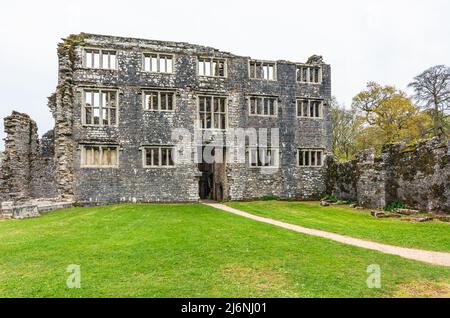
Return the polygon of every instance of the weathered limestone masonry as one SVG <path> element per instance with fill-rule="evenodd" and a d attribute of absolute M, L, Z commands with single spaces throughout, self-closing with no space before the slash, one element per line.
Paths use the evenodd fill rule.
<path fill-rule="evenodd" d="M 396 201 L 402 202 L 410 207 L 426 211 L 450 213 L 450 140 L 444 143 L 435 138 L 428 141 L 421 142 L 414 146 L 407 146 L 403 144 L 394 144 L 386 146 L 381 157 L 375 157 L 373 151 L 367 150 L 361 153 L 355 160 L 337 164 L 332 157 L 328 157 L 327 189 L 328 193 L 344 198 L 357 200 L 360 205 L 373 208 L 382 208 L 391 202 Z"/>
<path fill-rule="evenodd" d="M 0 201 L 25 201 L 31 198 L 39 198 L 43 197 L 50 198 L 56 197 L 56 185 L 54 181 L 53 138 L 53 132 L 51 131 L 45 134 L 41 140 L 38 139 L 36 123 L 27 115 L 22 113 L 14 112 L 10 116 L 6 117 L 4 121 L 5 131 L 7 135 L 5 142 L 5 150 L 0 168 Z"/>
<path fill-rule="evenodd" d="M 53 149 L 53 132 L 51 131 L 44 135 L 41 140 L 38 139 L 36 123 L 27 115 L 22 113 L 14 112 L 10 116 L 6 117 L 4 121 L 5 131 L 7 135 L 5 142 L 5 151 L 2 155 L 2 159 L 0 163 L 0 218 L 5 216 L 17 218 L 36 216 L 41 212 L 51 210 L 66 205 L 56 201 L 51 202 L 52 198 L 56 197 L 57 193 L 54 170 Z M 43 198 L 47 198 L 47 201 L 37 200 L 31 200 L 34 198 Z"/>
<path fill-rule="evenodd" d="M 147 40 L 86 34 L 67 37 L 58 47 L 59 70 L 57 91 L 49 98 L 49 107 L 55 120 L 55 130 L 42 138 L 40 151 L 34 150 L 39 159 L 39 169 L 25 171 L 14 191 L 22 191 L 21 196 L 36 197 L 40 188 L 45 196 L 91 204 L 118 202 L 143 202 L 198 201 L 202 176 L 205 172 L 192 160 L 185 160 L 172 167 L 148 167 L 144 165 L 146 147 L 175 145 L 171 137 L 172 129 L 185 128 L 192 134 L 200 128 L 199 96 L 219 96 L 226 101 L 226 128 L 280 128 L 279 168 L 267 174 L 268 167 L 250 167 L 248 155 L 245 163 L 227 161 L 223 164 L 218 163 L 209 168 L 213 173 L 210 198 L 236 200 L 273 196 L 284 198 L 316 198 L 325 191 L 325 165 L 299 166 L 297 156 L 298 148 L 323 150 L 322 158 L 331 153 L 331 126 L 329 104 L 331 97 L 330 66 L 324 63 L 320 56 L 313 56 L 304 64 L 282 61 L 269 62 L 275 75 L 273 79 L 250 79 L 250 58 L 235 55 L 208 47 L 183 43 Z M 93 91 L 117 91 L 117 122 L 105 124 L 86 124 L 86 94 Z M 117 147 L 118 165 L 111 167 L 86 165 L 83 155 L 84 148 L 93 147 Z M 144 94 L 146 90 L 175 92 L 173 111 L 148 111 L 143 108 Z M 276 100 L 276 116 L 249 115 L 249 96 L 271 97 Z M 144 69 L 144 53 L 171 57 L 171 72 L 160 72 L 150 71 Z M 224 60 L 225 76 L 210 76 L 199 74 L 199 58 Z M 322 100 L 320 116 L 297 116 L 296 101 L 300 98 Z M 299 64 L 320 70 L 320 82 L 296 81 Z M 89 55 L 89 63 L 98 63 L 97 66 L 87 65 L 87 52 L 101 52 L 106 60 L 94 61 L 97 56 Z M 2 170 L 5 177 L 0 178 L 8 183 L 11 175 L 7 168 Z M 211 129 L 212 135 L 224 134 L 221 130 Z M 8 148 L 4 166 L 8 167 Z M 105 62 L 112 64 L 107 67 L 98 66 Z M 108 60 L 111 53 L 115 60 Z M 226 148 L 226 154 L 234 150 Z"/>
<path fill-rule="evenodd" d="M 31 166 L 31 198 L 58 198 L 58 192 L 56 180 L 54 153 L 54 131 L 52 130 L 44 134 L 39 141 L 39 152 Z"/>
<path fill-rule="evenodd" d="M 317 196 L 324 191 L 324 167 L 296 167 L 296 152 L 298 147 L 321 148 L 330 153 L 330 126 L 328 102 L 331 96 L 330 69 L 317 57 L 307 62 L 321 65 L 323 72 L 322 84 L 301 84 L 296 81 L 296 63 L 276 61 L 277 81 L 249 80 L 249 59 L 206 47 L 182 43 L 142 40 L 94 35 L 82 35 L 65 41 L 66 45 L 59 53 L 60 65 L 72 66 L 71 70 L 62 67 L 64 74 L 56 94 L 61 110 L 53 111 L 56 121 L 56 148 L 72 160 L 57 157 L 59 167 L 58 176 L 60 192 L 70 196 L 72 188 L 77 201 L 103 202 L 126 201 L 197 201 L 199 197 L 199 168 L 194 162 L 183 162 L 174 169 L 142 168 L 142 147 L 146 145 L 172 145 L 171 132 L 172 128 L 186 128 L 192 133 L 199 128 L 197 99 L 200 94 L 227 96 L 228 128 L 280 128 L 281 142 L 281 169 L 273 174 L 261 173 L 262 168 L 249 168 L 249 163 L 227 163 L 224 171 L 215 175 L 216 185 L 223 188 L 223 199 L 230 200 L 254 198 L 272 194 L 283 198 L 303 198 Z M 117 127 L 90 127 L 82 124 L 83 90 L 111 88 L 119 90 L 119 118 Z M 112 144 L 120 147 L 119 169 L 81 168 L 80 145 L 88 143 Z M 176 104 L 173 112 L 144 112 L 142 105 L 142 90 L 147 88 L 156 89 L 173 89 L 176 93 Z M 117 51 L 117 70 L 88 69 L 83 66 L 83 50 L 90 47 Z M 276 96 L 279 102 L 278 117 L 249 116 L 247 98 L 249 94 Z M 157 52 L 175 55 L 173 74 L 150 73 L 143 70 L 143 52 Z M 325 102 L 323 119 L 297 118 L 295 111 L 295 99 L 299 96 L 322 98 Z M 210 57 L 226 59 L 227 77 L 197 76 L 197 57 Z M 64 126 L 64 136 L 60 136 L 57 126 Z M 66 118 L 57 119 L 62 112 Z M 60 96 L 64 91 L 66 100 Z"/>
<path fill-rule="evenodd" d="M 5 132 L 7 136 L 5 139 L 5 157 L 1 166 L 2 182 L 0 185 L 0 199 L 5 200 L 24 200 L 30 197 L 32 193 L 31 184 L 33 163 L 37 157 L 39 148 L 38 143 L 37 127 L 35 122 L 27 115 L 22 113 L 14 112 L 10 116 L 6 117 L 4 121 Z"/>

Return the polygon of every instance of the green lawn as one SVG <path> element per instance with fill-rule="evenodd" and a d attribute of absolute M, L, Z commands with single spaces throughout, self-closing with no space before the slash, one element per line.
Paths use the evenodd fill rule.
<path fill-rule="evenodd" d="M 75 208 L 54 212 L 38 218 L 23 220 L 0 220 L 0 297 L 259 297 L 380 297 L 409 295 L 412 289 L 417 296 L 449 296 L 450 271 L 448 267 L 433 266 L 297 233 L 254 221 L 205 206 L 193 205 L 120 205 L 104 207 Z M 66 267 L 70 264 L 81 265 L 81 289 L 66 288 Z M 368 289 L 366 268 L 371 264 L 381 265 L 381 289 Z"/>
<path fill-rule="evenodd" d="M 437 221 L 421 223 L 414 223 L 402 221 L 398 219 L 376 219 L 370 215 L 370 210 L 358 210 L 345 206 L 336 206 L 323 207 L 317 202 L 262 201 L 256 202 L 236 202 L 228 203 L 229 206 L 257 215 L 271 218 L 311 228 L 318 229 L 389 244 L 400 246 L 439 251 L 450 252 L 450 224 Z"/>

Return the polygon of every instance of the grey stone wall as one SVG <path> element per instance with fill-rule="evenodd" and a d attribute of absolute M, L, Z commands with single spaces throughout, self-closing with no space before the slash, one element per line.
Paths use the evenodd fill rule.
<path fill-rule="evenodd" d="M 365 150 L 357 155 L 357 159 L 356 171 L 358 172 L 358 176 L 356 179 L 356 200 L 360 205 L 365 206 L 379 208 L 384 208 L 387 203 L 386 198 L 385 189 L 387 181 L 386 176 L 386 169 L 388 168 L 383 161 L 376 158 L 372 150 Z"/>
<path fill-rule="evenodd" d="M 48 104 L 55 121 L 55 129 L 40 141 L 40 149 L 33 145 L 35 159 L 28 162 L 30 168 L 26 172 L 25 196 L 57 196 L 61 199 L 92 203 L 135 202 L 197 201 L 199 197 L 199 165 L 191 160 L 186 160 L 171 168 L 143 168 L 142 147 L 148 145 L 169 145 L 175 143 L 170 139 L 173 128 L 184 128 L 193 134 L 199 127 L 198 118 L 197 99 L 199 94 L 226 96 L 228 115 L 228 128 L 280 128 L 280 168 L 267 174 L 267 168 L 250 168 L 248 163 L 229 162 L 215 165 L 216 173 L 214 177 L 215 190 L 220 189 L 225 200 L 236 200 L 256 198 L 267 195 L 296 199 L 317 198 L 325 191 L 325 168 L 297 167 L 297 148 L 323 148 L 326 155 L 331 153 L 331 122 L 330 118 L 331 76 L 330 66 L 324 63 L 320 56 L 313 56 L 306 62 L 322 66 L 323 80 L 321 84 L 303 84 L 296 81 L 296 63 L 281 60 L 276 62 L 276 81 L 249 79 L 248 65 L 250 58 L 235 55 L 208 47 L 184 43 L 147 40 L 84 34 L 66 37 L 58 46 L 59 71 L 57 91 L 50 97 Z M 118 127 L 101 127 L 83 126 L 82 119 L 83 89 L 114 89 L 118 91 L 119 112 Z M 83 144 L 113 144 L 119 146 L 119 168 L 81 168 L 81 148 Z M 176 96 L 176 104 L 173 112 L 144 112 L 142 105 L 142 89 L 174 89 Z M 118 70 L 87 69 L 83 67 L 82 56 L 84 48 L 92 48 L 113 50 L 117 52 Z M 247 99 L 249 95 L 274 95 L 278 101 L 278 116 L 274 118 L 248 115 Z M 143 52 L 173 53 L 174 57 L 174 74 L 149 73 L 143 71 Z M 197 75 L 197 57 L 214 57 L 226 59 L 227 78 L 202 77 Z M 320 98 L 324 100 L 323 119 L 301 119 L 296 116 L 296 97 Z M 10 179 L 0 176 L 0 188 L 3 181 Z M 8 175 L 8 170 L 2 169 L 2 173 Z"/>
<path fill-rule="evenodd" d="M 443 142 L 436 138 L 421 142 L 414 146 L 407 146 L 403 144 L 393 144 L 385 147 L 381 157 L 375 158 L 373 151 L 364 151 L 353 161 L 338 164 L 329 158 L 326 184 L 328 193 L 341 197 L 357 200 L 360 205 L 368 207 L 381 208 L 394 201 L 400 201 L 412 208 L 416 208 L 421 210 L 445 213 L 450 213 L 450 141 Z"/>
<path fill-rule="evenodd" d="M 4 158 L 0 167 L 0 201 L 25 201 L 32 198 L 37 198 L 44 197 L 51 198 L 56 196 L 56 185 L 54 179 L 53 140 L 53 132 L 46 133 L 41 140 L 38 139 L 36 123 L 27 115 L 22 113 L 14 112 L 4 120 L 5 131 L 6 133 Z"/>
<path fill-rule="evenodd" d="M 32 163 L 31 170 L 31 198 L 54 198 L 58 197 L 58 192 L 55 172 L 56 170 L 54 155 L 54 131 L 52 130 L 45 133 L 39 141 L 39 154 Z"/>
<path fill-rule="evenodd" d="M 5 181 L 6 181 L 3 174 L 3 168 L 2 168 L 5 157 L 4 152 L 0 152 L 0 202 L 5 195 L 6 197 L 6 188 Z"/>
<path fill-rule="evenodd" d="M 31 185 L 30 187 L 31 178 L 32 164 L 38 154 L 38 139 L 36 123 L 27 115 L 19 112 L 14 112 L 4 119 L 4 126 L 6 135 L 5 142 L 5 157 L 1 169 L 2 181 L 0 191 L 0 196 L 2 200 L 23 200 L 31 197 Z"/>
<path fill-rule="evenodd" d="M 323 69 L 323 83 L 314 85 L 300 84 L 296 82 L 296 63 L 278 60 L 276 65 L 277 81 L 250 80 L 248 72 L 249 58 L 235 55 L 208 47 L 188 44 L 91 35 L 81 35 L 76 45 L 70 45 L 60 52 L 60 65 L 72 63 L 70 71 L 62 70 L 69 77 L 67 90 L 74 93 L 65 99 L 70 101 L 65 108 L 52 110 L 56 120 L 62 111 L 66 117 L 63 121 L 67 128 L 67 137 L 63 141 L 73 145 L 73 152 L 61 151 L 73 160 L 73 170 L 59 171 L 59 180 L 73 180 L 73 192 L 77 200 L 93 202 L 130 201 L 198 201 L 198 165 L 189 161 L 168 169 L 146 169 L 142 167 L 141 147 L 145 145 L 172 144 L 171 133 L 172 128 L 187 128 L 192 134 L 198 126 L 197 94 L 217 94 L 228 97 L 228 128 L 280 128 L 281 142 L 281 169 L 273 174 L 263 174 L 260 168 L 250 168 L 248 163 L 227 163 L 216 178 L 219 185 L 223 187 L 224 199 L 236 200 L 260 197 L 264 195 L 274 195 L 284 198 L 300 198 L 317 197 L 325 191 L 324 180 L 324 168 L 299 168 L 296 164 L 296 152 L 298 147 L 323 147 L 328 154 L 331 150 L 331 131 L 329 105 L 331 94 L 330 67 L 317 58 L 308 62 L 319 64 Z M 82 97 L 83 88 L 113 88 L 119 90 L 119 127 L 84 127 L 81 121 Z M 120 163 L 118 169 L 80 168 L 80 145 L 87 142 L 110 143 L 120 145 Z M 176 106 L 174 112 L 147 112 L 142 109 L 141 94 L 143 88 L 163 88 L 176 90 Z M 96 70 L 83 68 L 81 57 L 85 46 L 117 50 L 118 70 Z M 145 50 L 175 54 L 174 75 L 142 72 L 142 54 Z M 278 118 L 248 116 L 246 99 L 249 93 L 278 96 Z M 298 119 L 295 113 L 295 99 L 299 96 L 324 98 L 324 119 Z M 201 77 L 197 75 L 196 65 L 198 56 L 213 56 L 227 59 L 227 78 Z M 58 100 L 64 100 L 60 87 L 56 94 Z M 56 150 L 62 142 L 56 138 Z M 58 119 L 55 132 L 58 136 Z"/>

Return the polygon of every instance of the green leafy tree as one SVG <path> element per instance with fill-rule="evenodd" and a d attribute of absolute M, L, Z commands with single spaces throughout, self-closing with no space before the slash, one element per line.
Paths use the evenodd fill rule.
<path fill-rule="evenodd" d="M 421 112 L 419 107 L 413 104 L 410 98 L 402 91 L 397 90 L 394 86 L 382 86 L 374 82 L 369 82 L 365 90 L 357 94 L 353 99 L 352 107 L 354 108 L 357 114 L 359 131 L 355 138 L 357 149 L 373 148 L 380 150 L 382 146 L 387 143 L 402 141 L 409 143 L 428 136 L 428 132 L 432 122 L 430 116 L 425 112 Z"/>
<path fill-rule="evenodd" d="M 347 109 L 338 103 L 334 96 L 331 103 L 331 116 L 333 131 L 333 152 L 336 158 L 340 161 L 353 159 L 356 152 L 356 143 L 355 138 L 357 134 L 356 113 L 353 109 Z"/>

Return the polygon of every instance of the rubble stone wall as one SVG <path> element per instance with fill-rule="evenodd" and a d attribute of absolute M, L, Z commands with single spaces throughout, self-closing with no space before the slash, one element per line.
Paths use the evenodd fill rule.
<path fill-rule="evenodd" d="M 356 200 L 360 205 L 373 208 L 383 208 L 391 202 L 398 201 L 403 203 L 410 207 L 425 211 L 450 213 L 450 141 L 444 142 L 436 138 L 421 142 L 413 146 L 407 146 L 401 143 L 389 145 L 384 148 L 381 157 L 376 158 L 373 151 L 367 150 L 358 155 L 355 160 L 337 164 L 330 156 L 327 163 L 327 193 L 340 197 Z"/>
<path fill-rule="evenodd" d="M 38 139 L 36 123 L 27 115 L 19 112 L 14 112 L 4 119 L 4 126 L 6 135 L 5 142 L 5 146 L 4 159 L 1 168 L 2 181 L 0 191 L 1 200 L 23 200 L 31 196 L 31 173 L 33 163 L 38 155 Z"/>
<path fill-rule="evenodd" d="M 72 168 L 57 172 L 59 180 L 73 180 L 73 193 L 78 201 L 100 202 L 123 201 L 151 202 L 158 201 L 197 201 L 199 197 L 199 171 L 197 163 L 187 162 L 170 169 L 153 168 L 147 169 L 142 167 L 142 148 L 146 145 L 172 145 L 171 132 L 173 128 L 184 128 L 193 134 L 198 127 L 198 95 L 215 95 L 227 97 L 228 128 L 280 128 L 280 169 L 272 174 L 266 174 L 263 168 L 250 168 L 248 163 L 227 163 L 225 169 L 217 168 L 215 178 L 225 200 L 234 200 L 256 198 L 266 195 L 273 195 L 283 198 L 315 198 L 325 191 L 324 180 L 324 167 L 302 168 L 296 165 L 297 148 L 322 148 L 326 154 L 331 154 L 331 128 L 329 106 L 331 95 L 331 80 L 330 67 L 318 57 L 307 62 L 321 66 L 323 73 L 323 84 L 305 84 L 296 82 L 296 62 L 276 61 L 277 81 L 250 79 L 248 67 L 250 58 L 239 56 L 207 47 L 190 44 L 93 35 L 84 35 L 81 40 L 82 44 L 74 46 L 72 50 L 60 50 L 67 56 L 60 56 L 61 61 L 70 57 L 72 70 L 64 73 L 71 76 L 66 82 L 73 94 L 67 96 L 66 100 L 72 100 L 72 106 L 53 110 L 54 117 L 63 111 L 67 115 L 63 121 L 68 133 L 64 139 L 66 156 L 71 156 Z M 91 127 L 83 125 L 81 121 L 84 89 L 118 89 L 119 109 L 119 122 L 117 127 Z M 87 143 L 119 145 L 119 167 L 114 169 L 82 168 L 80 163 L 81 146 Z M 142 89 L 168 89 L 176 92 L 176 104 L 173 112 L 154 112 L 144 111 L 142 105 Z M 117 55 L 118 70 L 85 69 L 82 62 L 83 50 L 87 47 L 115 50 Z M 174 55 L 174 74 L 165 74 L 144 72 L 142 66 L 143 52 L 161 52 Z M 278 117 L 249 116 L 247 98 L 251 95 L 275 96 L 278 100 Z M 296 100 L 299 96 L 324 99 L 324 117 L 319 119 L 309 118 L 300 119 L 296 115 Z M 198 57 L 212 57 L 226 59 L 227 74 L 226 78 L 197 76 L 197 61 Z M 56 150 L 63 140 L 55 138 Z M 66 152 L 70 143 L 72 152 Z"/>
<path fill-rule="evenodd" d="M 25 201 L 32 198 L 39 198 L 41 197 L 52 198 L 56 196 L 56 186 L 54 178 L 54 172 L 55 166 L 53 156 L 53 132 L 46 133 L 40 141 L 38 137 L 36 123 L 27 115 L 22 113 L 14 112 L 4 120 L 5 132 L 6 132 L 4 157 L 0 166 L 0 201 Z"/>
<path fill-rule="evenodd" d="M 32 165 L 31 178 L 31 198 L 54 198 L 58 197 L 58 194 L 56 178 L 56 166 L 54 158 L 54 131 L 52 130 L 42 136 L 42 137 L 39 141 L 39 153 Z"/>
<path fill-rule="evenodd" d="M 331 76 L 330 66 L 324 63 L 320 56 L 312 56 L 305 64 L 321 67 L 321 83 L 297 83 L 296 72 L 298 63 L 280 60 L 273 61 L 276 80 L 250 79 L 249 72 L 250 58 L 236 55 L 209 47 L 185 43 L 147 40 L 87 34 L 66 37 L 58 46 L 58 85 L 55 93 L 49 97 L 48 105 L 55 121 L 55 128 L 38 141 L 36 125 L 26 115 L 14 113 L 11 122 L 16 124 L 8 125 L 5 159 L 0 172 L 0 195 L 14 198 L 57 197 L 62 200 L 92 203 L 194 201 L 199 200 L 199 165 L 192 160 L 186 160 L 168 168 L 146 168 L 143 164 L 143 147 L 153 145 L 173 145 L 172 129 L 183 128 L 192 134 L 199 129 L 198 97 L 202 95 L 223 96 L 227 101 L 227 128 L 278 128 L 280 133 L 279 154 L 279 169 L 255 168 L 250 166 L 247 155 L 245 163 L 231 162 L 215 166 L 214 189 L 226 200 L 250 199 L 270 195 L 282 198 L 318 198 L 325 190 L 325 167 L 298 167 L 297 162 L 297 148 L 319 148 L 324 150 L 324 156 L 331 154 L 331 122 L 330 118 Z M 116 126 L 83 125 L 82 116 L 85 90 L 117 90 L 118 104 L 118 122 Z M 81 167 L 81 150 L 86 144 L 101 145 L 113 145 L 118 147 L 119 167 Z M 142 104 L 143 90 L 172 90 L 175 94 L 175 108 L 169 112 L 145 111 Z M 87 49 L 116 51 L 117 69 L 87 68 L 83 61 Z M 143 53 L 156 53 L 173 55 L 173 73 L 154 73 L 143 71 Z M 277 101 L 277 116 L 249 116 L 248 98 L 253 95 L 274 97 Z M 299 118 L 296 112 L 297 98 L 323 99 L 323 118 Z M 224 58 L 226 70 L 226 77 L 198 76 L 198 58 Z"/>

